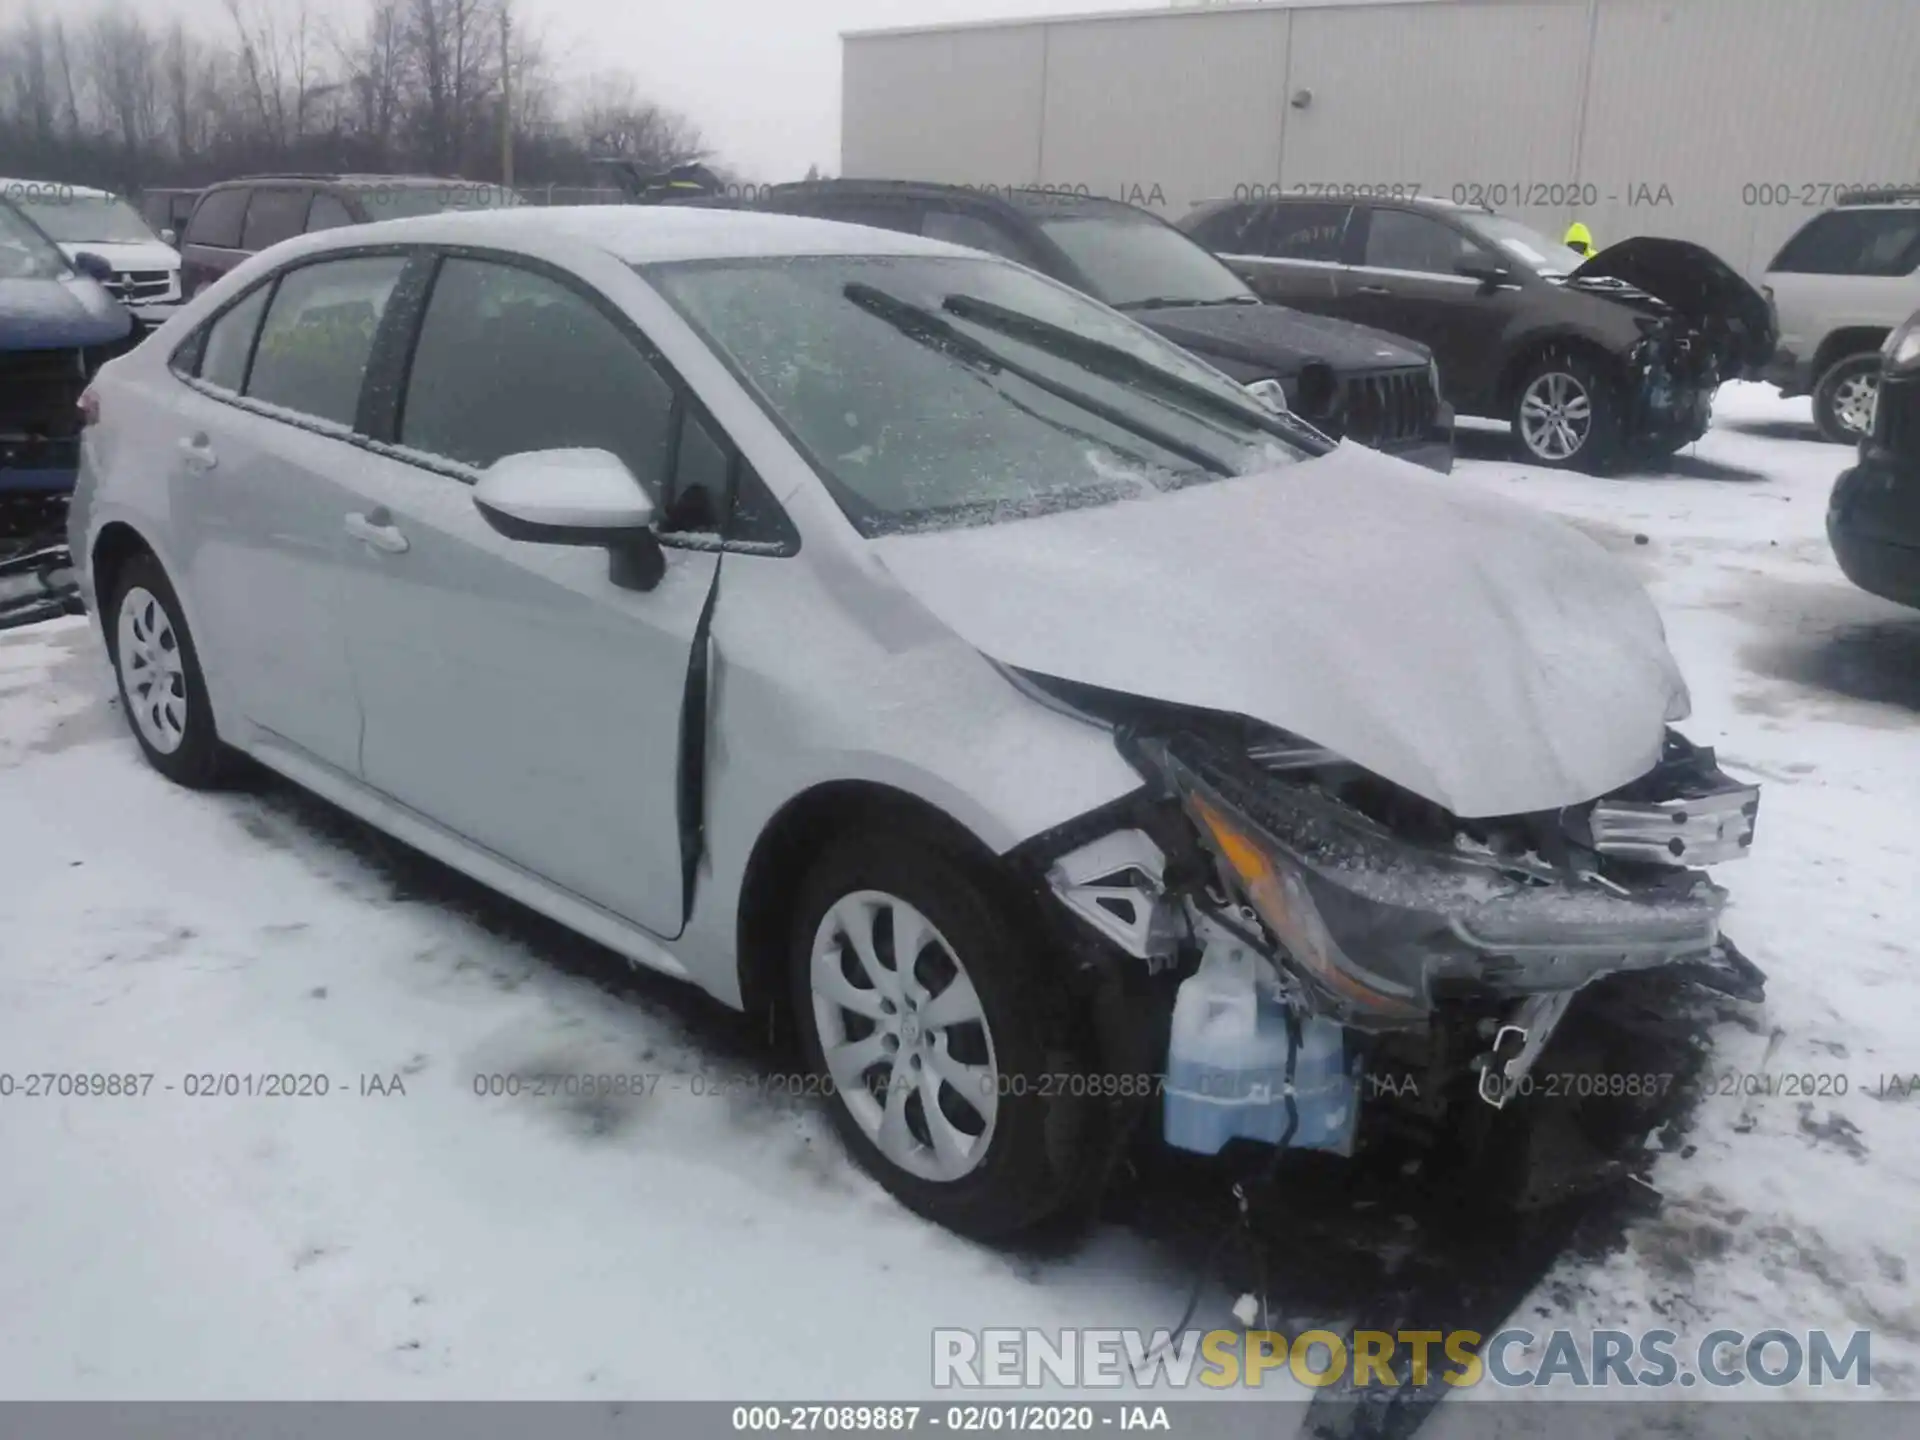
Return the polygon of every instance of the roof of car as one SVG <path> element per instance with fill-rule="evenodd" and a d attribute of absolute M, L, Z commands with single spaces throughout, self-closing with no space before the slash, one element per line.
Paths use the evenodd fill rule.
<path fill-rule="evenodd" d="M 496 188 L 494 182 L 428 175 L 407 174 L 310 172 L 284 172 L 241 176 L 217 182 L 206 188 L 228 188 L 258 184 L 301 183 L 320 183 L 356 186 L 414 186 L 457 185 L 478 188 Z"/>
<path fill-rule="evenodd" d="M 928 238 L 840 222 L 785 214 L 679 206 L 589 205 L 581 206 L 532 206 L 440 213 L 321 232 L 339 245 L 400 242 L 514 246 L 516 242 L 560 236 L 598 248 L 629 264 L 704 258 L 740 258 L 830 254 L 975 256 L 973 251 Z"/>

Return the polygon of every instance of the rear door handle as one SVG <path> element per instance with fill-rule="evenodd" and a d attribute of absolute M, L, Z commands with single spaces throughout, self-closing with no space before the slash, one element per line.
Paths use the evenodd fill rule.
<path fill-rule="evenodd" d="M 178 448 L 186 464 L 196 470 L 209 471 L 217 467 L 218 460 L 207 436 L 203 432 L 190 437 L 182 437 L 178 442 Z"/>
<path fill-rule="evenodd" d="M 403 533 L 391 523 L 390 513 L 383 507 L 378 507 L 370 514 L 355 512 L 346 515 L 343 526 L 348 534 L 377 550 L 387 553 L 402 553 L 410 548 L 409 542 Z"/>

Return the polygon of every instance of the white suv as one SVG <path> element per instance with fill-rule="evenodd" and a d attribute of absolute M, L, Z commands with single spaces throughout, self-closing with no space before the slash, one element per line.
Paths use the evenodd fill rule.
<path fill-rule="evenodd" d="M 0 180 L 0 190 L 72 260 L 87 251 L 100 257 L 112 271 L 100 283 L 126 306 L 144 330 L 158 327 L 181 302 L 181 258 L 178 251 L 155 234 L 135 207 L 110 192 L 62 182 L 30 180 Z"/>
<path fill-rule="evenodd" d="M 1920 191 L 1866 192 L 1814 217 L 1787 241 L 1766 272 L 1765 291 L 1776 312 L 1780 343 L 1765 376 L 1789 396 L 1812 393 L 1816 423 L 1827 440 L 1856 444 L 1871 428 L 1878 387 L 1879 351 L 1889 334 L 1920 306 L 1920 203 Z"/>

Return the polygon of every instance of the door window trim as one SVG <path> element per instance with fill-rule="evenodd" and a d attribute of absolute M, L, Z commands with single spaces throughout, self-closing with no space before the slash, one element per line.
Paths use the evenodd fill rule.
<path fill-rule="evenodd" d="M 655 343 L 610 298 L 563 267 L 517 252 L 482 246 L 436 243 L 384 248 L 411 250 L 414 256 L 390 300 L 370 356 L 352 442 L 366 450 L 469 486 L 477 484 L 483 472 L 464 462 L 402 445 L 398 439 L 405 401 L 431 297 L 442 265 L 451 258 L 498 265 L 541 276 L 578 297 L 597 310 L 658 374 L 672 394 L 666 446 L 669 488 L 677 477 L 682 425 L 690 409 L 728 455 L 726 509 L 717 532 L 656 530 L 657 541 L 666 548 L 788 556 L 799 553 L 799 534 L 775 498 L 766 495 L 780 515 L 780 542 L 727 538 L 742 485 L 752 467 L 727 430 Z M 380 402 L 375 377 L 391 384 L 390 399 Z M 659 495 L 660 512 L 664 516 L 669 500 Z"/>

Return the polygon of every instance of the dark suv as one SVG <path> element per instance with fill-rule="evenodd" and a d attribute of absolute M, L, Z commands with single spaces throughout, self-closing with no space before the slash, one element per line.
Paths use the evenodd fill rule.
<path fill-rule="evenodd" d="M 1858 464 L 1841 475 L 1832 490 L 1827 524 L 1830 541 L 1844 573 L 1863 589 L 1906 606 L 1920 608 L 1920 312 L 1916 312 L 1892 332 L 1878 356 L 1878 395 L 1869 433 L 1860 442 Z"/>
<path fill-rule="evenodd" d="M 1336 439 L 1344 437 L 1445 473 L 1453 462 L 1453 413 L 1441 400 L 1431 358 L 1424 349 L 1394 335 L 1265 304 L 1229 269 L 1155 215 L 1122 202 L 1038 190 L 994 192 L 920 182 L 839 180 L 772 186 L 756 207 L 924 235 L 1007 257 L 1110 304 L 1249 387 L 1278 386 L 1291 410 Z"/>
<path fill-rule="evenodd" d="M 305 174 L 247 177 L 217 184 L 200 193 L 180 239 L 184 295 L 189 297 L 257 252 L 299 234 L 342 226 L 456 209 L 504 207 L 523 203 L 514 192 L 492 184 L 437 177 Z"/>
<path fill-rule="evenodd" d="M 1288 198 L 1204 204 L 1179 221 L 1181 229 L 1221 257 L 1269 301 L 1390 330 L 1429 347 L 1438 363 L 1446 398 L 1460 413 L 1509 421 L 1529 456 L 1540 463 L 1603 472 L 1622 460 L 1667 455 L 1703 435 L 1720 381 L 1757 371 L 1774 349 L 1774 324 L 1764 297 L 1711 252 L 1685 241 L 1647 237 L 1626 240 L 1588 258 L 1491 209 L 1422 200 Z"/>

